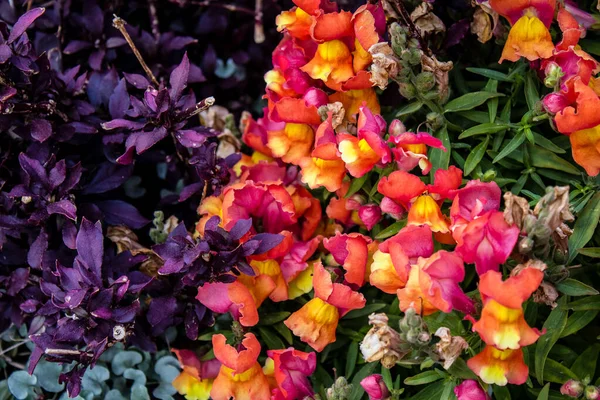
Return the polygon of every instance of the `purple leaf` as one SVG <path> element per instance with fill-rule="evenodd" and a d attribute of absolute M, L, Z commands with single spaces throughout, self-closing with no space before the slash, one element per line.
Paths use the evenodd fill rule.
<path fill-rule="evenodd" d="M 165 127 L 161 126 L 149 132 L 136 132 L 131 134 L 127 139 L 125 144 L 128 151 L 134 147 L 137 153 L 137 154 L 141 154 L 150 148 L 161 140 L 167 136 L 167 131 Z"/>
<path fill-rule="evenodd" d="M 106 162 L 101 164 L 93 179 L 82 191 L 83 194 L 90 194 L 103 193 L 118 188 L 130 177 L 133 170 L 133 166 L 124 166 Z"/>
<path fill-rule="evenodd" d="M 29 266 L 36 269 L 41 269 L 43 257 L 48 247 L 48 236 L 45 231 L 42 230 L 29 249 L 27 256 L 27 261 Z"/>
<path fill-rule="evenodd" d="M 284 236 L 279 234 L 264 233 L 260 233 L 252 237 L 252 240 L 256 240 L 260 241 L 260 246 L 256 250 L 254 254 L 262 254 L 272 249 L 278 245 L 283 240 Z"/>
<path fill-rule="evenodd" d="M 67 46 L 64 48 L 63 53 L 68 54 L 73 54 L 85 49 L 92 47 L 92 45 L 90 42 L 78 40 L 74 40 L 70 42 L 69 42 Z"/>
<path fill-rule="evenodd" d="M 119 47 L 127 43 L 125 39 L 121 37 L 111 37 L 106 40 L 106 48 L 110 49 Z"/>
<path fill-rule="evenodd" d="M 194 130 L 188 129 L 190 130 L 180 130 L 176 132 L 175 136 L 178 141 L 184 146 L 190 148 L 197 148 L 201 146 L 206 140 L 206 136 Z"/>
<path fill-rule="evenodd" d="M 113 69 L 106 72 L 99 72 L 95 71 L 90 74 L 87 90 L 88 97 L 92 105 L 97 106 L 103 105 L 107 106 L 110 97 L 114 89 L 118 82 L 117 72 Z"/>
<path fill-rule="evenodd" d="M 129 95 L 126 88 L 126 83 L 125 79 L 121 79 L 115 88 L 109 100 L 109 111 L 112 118 L 123 118 L 130 106 L 130 102 Z"/>
<path fill-rule="evenodd" d="M 188 78 L 189 74 L 190 66 L 189 60 L 186 52 L 184 55 L 182 60 L 178 67 L 173 70 L 170 76 L 170 87 L 171 85 L 170 96 L 172 101 L 175 102 L 180 98 L 183 91 L 187 85 Z"/>
<path fill-rule="evenodd" d="M 78 257 L 85 267 L 90 270 L 100 282 L 102 278 L 102 260 L 104 248 L 102 230 L 100 222 L 94 223 L 83 217 L 81 224 L 76 240 L 76 246 L 78 254 Z"/>
<path fill-rule="evenodd" d="M 93 70 L 100 71 L 102 68 L 102 62 L 106 53 L 106 50 L 102 49 L 98 49 L 90 54 L 88 58 L 88 63 Z"/>
<path fill-rule="evenodd" d="M 125 307 L 121 307 L 117 308 L 112 311 L 112 319 L 120 323 L 128 323 L 132 321 L 135 317 L 137 313 L 140 309 L 140 303 L 138 298 L 130 305 Z"/>
<path fill-rule="evenodd" d="M 123 224 L 133 229 L 139 229 L 148 224 L 151 221 L 143 217 L 135 207 L 128 203 L 120 200 L 107 200 L 105 201 L 99 201 L 95 203 L 101 210 L 107 223 L 115 225 Z"/>
<path fill-rule="evenodd" d="M 153 328 L 154 333 L 158 333 L 162 331 L 173 324 L 175 316 L 179 309 L 176 299 L 173 297 L 160 297 L 152 299 L 152 300 L 148 309 L 147 318 L 148 321 Z"/>
<path fill-rule="evenodd" d="M 132 74 L 124 73 L 125 78 L 127 81 L 129 83 L 138 89 L 143 89 L 143 90 L 147 89 L 150 85 L 149 81 L 142 75 L 138 74 Z"/>
<path fill-rule="evenodd" d="M 69 318 L 65 318 L 58 323 L 57 329 L 53 337 L 54 340 L 58 342 L 78 342 L 83 336 L 85 331 L 84 326 L 85 321 L 79 320 L 74 320 Z"/>
<path fill-rule="evenodd" d="M 10 296 L 14 296 L 27 286 L 30 272 L 28 268 L 17 268 L 11 275 L 7 286 L 8 288 L 6 293 Z"/>
<path fill-rule="evenodd" d="M 52 126 L 49 121 L 42 119 L 33 119 L 30 125 L 31 135 L 33 139 L 39 142 L 43 142 L 49 138 L 52 134 Z"/>
<path fill-rule="evenodd" d="M 39 17 L 45 12 L 45 8 L 34 8 L 22 15 L 17 21 L 14 25 L 12 30 L 8 38 L 7 43 L 10 44 L 20 37 L 35 20 Z"/>
<path fill-rule="evenodd" d="M 74 221 L 75 221 L 77 217 L 76 214 L 77 210 L 75 205 L 69 200 L 64 199 L 57 202 L 49 204 L 46 209 L 49 215 L 56 214 L 60 214 Z"/>
<path fill-rule="evenodd" d="M 190 70 L 188 79 L 188 83 L 198 83 L 205 82 L 206 78 L 203 74 L 201 68 L 194 64 L 190 64 Z"/>
<path fill-rule="evenodd" d="M 181 192 L 179 198 L 178 202 L 182 202 L 188 199 L 193 195 L 197 193 L 204 188 L 204 183 L 194 183 L 184 187 Z"/>
<path fill-rule="evenodd" d="M 124 119 L 113 119 L 113 120 L 100 124 L 104 130 L 110 130 L 122 128 L 129 130 L 134 130 L 141 129 L 147 124 L 144 122 L 137 122 Z"/>
<path fill-rule="evenodd" d="M 76 241 L 77 229 L 75 225 L 70 221 L 65 221 L 62 228 L 62 236 L 63 242 L 69 249 L 76 250 Z"/>
<path fill-rule="evenodd" d="M 238 220 L 230 231 L 230 238 L 237 241 L 238 240 L 242 237 L 249 231 L 252 226 L 253 220 L 252 222 L 252 218 L 248 218 L 250 219 L 242 219 Z"/>
<path fill-rule="evenodd" d="M 28 157 L 24 152 L 19 155 L 19 160 L 21 167 L 26 173 L 29 177 L 34 178 L 39 181 L 46 183 L 47 179 L 46 171 L 42 165 L 38 160 Z"/>
<path fill-rule="evenodd" d="M 8 45 L 4 44 L 0 44 L 0 64 L 2 64 L 6 62 L 12 55 L 12 51 L 10 47 Z"/>
<path fill-rule="evenodd" d="M 66 177 L 66 164 L 65 160 L 60 160 L 49 172 L 49 183 L 52 190 L 56 188 L 64 182 Z"/>

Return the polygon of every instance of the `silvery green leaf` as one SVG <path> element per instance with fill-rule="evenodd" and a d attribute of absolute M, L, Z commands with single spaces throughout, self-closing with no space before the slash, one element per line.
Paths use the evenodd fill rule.
<path fill-rule="evenodd" d="M 143 384 L 137 384 L 137 383 L 132 386 L 130 399 L 133 400 L 150 400 L 150 397 L 147 388 L 145 387 L 145 383 Z"/>
<path fill-rule="evenodd" d="M 99 360 L 103 362 L 111 362 L 113 358 L 124 350 L 124 346 L 121 342 L 117 342 L 116 344 L 108 349 L 100 356 Z"/>
<path fill-rule="evenodd" d="M 40 361 L 36 367 L 34 374 L 37 377 L 38 383 L 43 389 L 49 392 L 56 393 L 64 390 L 65 385 L 63 383 L 59 384 L 58 381 L 60 375 L 62 371 L 62 368 L 60 364 L 43 361 Z"/>
<path fill-rule="evenodd" d="M 93 395 L 98 396 L 102 394 L 103 390 L 103 383 L 110 378 L 110 373 L 108 369 L 102 366 L 96 365 L 95 367 L 87 370 L 84 374 L 82 381 L 82 390 L 89 391 Z"/>
<path fill-rule="evenodd" d="M 120 391 L 115 389 L 112 389 L 105 395 L 104 400 L 126 400 L 126 398 L 122 395 Z"/>
<path fill-rule="evenodd" d="M 29 395 L 33 395 L 33 389 L 37 383 L 37 379 L 35 375 L 30 375 L 25 371 L 21 370 L 12 373 L 8 378 L 8 387 L 13 396 L 17 399 L 21 400 L 26 399 Z"/>
<path fill-rule="evenodd" d="M 152 392 L 153 396 L 161 400 L 174 400 L 173 395 L 177 392 L 175 388 L 169 383 L 162 383 Z"/>
<path fill-rule="evenodd" d="M 145 385 L 146 383 L 146 378 L 145 374 L 141 371 L 136 369 L 130 368 L 129 368 L 124 371 L 123 376 L 127 379 L 132 380 L 134 381 L 134 385 Z"/>
<path fill-rule="evenodd" d="M 155 365 L 154 370 L 160 377 L 161 381 L 170 384 L 179 374 L 180 370 L 178 361 L 175 357 L 171 356 L 164 356 L 157 361 Z"/>
<path fill-rule="evenodd" d="M 122 375 L 126 369 L 133 367 L 138 364 L 142 362 L 142 355 L 135 351 L 123 351 L 114 356 L 111 364 L 112 372 L 117 375 Z"/>

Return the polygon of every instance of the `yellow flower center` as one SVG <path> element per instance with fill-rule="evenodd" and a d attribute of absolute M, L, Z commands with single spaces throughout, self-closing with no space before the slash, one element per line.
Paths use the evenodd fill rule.
<path fill-rule="evenodd" d="M 287 123 L 285 127 L 285 134 L 291 141 L 296 142 L 296 141 L 301 142 L 312 139 L 313 132 L 311 127 L 309 125 L 305 124 L 291 123 Z"/>
<path fill-rule="evenodd" d="M 350 57 L 351 54 L 348 48 L 344 42 L 337 40 L 332 40 L 318 45 L 317 53 L 324 61 L 329 62 L 333 62 Z"/>
<path fill-rule="evenodd" d="M 308 317 L 315 322 L 320 325 L 326 325 L 334 323 L 339 319 L 339 313 L 336 307 L 331 305 L 324 301 L 316 297 L 311 300 L 307 304 Z"/>

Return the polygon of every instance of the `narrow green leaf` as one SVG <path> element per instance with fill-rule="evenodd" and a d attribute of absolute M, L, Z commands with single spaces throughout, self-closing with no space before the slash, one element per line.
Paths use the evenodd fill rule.
<path fill-rule="evenodd" d="M 587 377 L 592 380 L 595 376 L 595 373 L 597 366 L 598 357 L 600 353 L 600 344 L 596 343 L 589 347 L 579 355 L 579 356 L 571 366 L 570 370 L 581 380 L 585 379 Z"/>
<path fill-rule="evenodd" d="M 348 198 L 358 192 L 362 187 L 370 175 L 368 173 L 359 178 L 354 178 L 351 183 L 347 193 L 344 198 Z"/>
<path fill-rule="evenodd" d="M 569 238 L 569 263 L 573 260 L 578 253 L 579 249 L 583 248 L 589 241 L 592 237 L 600 219 L 600 193 L 596 193 L 578 216 L 573 229 L 573 233 Z"/>
<path fill-rule="evenodd" d="M 538 396 L 537 395 L 537 400 L 548 400 L 549 393 L 550 387 L 550 383 L 547 383 L 540 392 Z"/>
<path fill-rule="evenodd" d="M 566 296 L 563 296 L 559 301 L 559 306 L 553 309 L 543 326 L 546 330 L 546 334 L 542 335 L 538 340 L 535 352 L 535 373 L 539 384 L 543 384 L 544 378 L 544 370 L 548 354 L 560 336 L 565 326 L 566 326 L 568 313 L 563 307 L 566 301 Z"/>
<path fill-rule="evenodd" d="M 437 371 L 433 370 L 429 370 L 424 372 L 423 372 L 411 377 L 409 377 L 404 380 L 404 384 L 409 385 L 421 385 L 430 383 L 442 379 L 442 377 Z"/>
<path fill-rule="evenodd" d="M 451 376 L 462 379 L 477 379 L 477 377 L 462 358 L 457 358 L 448 371 Z"/>
<path fill-rule="evenodd" d="M 273 327 L 286 341 L 290 346 L 293 342 L 293 337 L 291 332 L 289 328 L 282 322 L 276 324 L 274 324 Z"/>
<path fill-rule="evenodd" d="M 463 139 L 469 137 L 482 134 L 489 134 L 499 132 L 508 129 L 510 125 L 503 123 L 493 123 L 487 122 L 470 128 L 464 131 L 459 135 L 459 139 Z"/>
<path fill-rule="evenodd" d="M 374 362 L 366 364 L 357 372 L 352 380 L 352 384 L 353 388 L 352 392 L 348 400 L 360 400 L 364 393 L 364 389 L 360 385 L 360 381 L 368 376 L 372 374 L 378 364 L 378 363 Z"/>
<path fill-rule="evenodd" d="M 392 378 L 390 369 L 386 368 L 382 365 L 381 368 L 381 374 L 384 382 L 389 390 L 392 390 L 394 387 L 393 379 Z"/>
<path fill-rule="evenodd" d="M 379 234 L 375 236 L 375 239 L 380 240 L 393 236 L 397 233 L 404 227 L 406 226 L 407 222 L 404 218 L 403 220 L 397 221 L 395 222 L 391 225 L 379 232 Z"/>
<path fill-rule="evenodd" d="M 481 161 L 487 149 L 489 142 L 489 136 L 485 136 L 487 137 L 471 151 L 465 162 L 464 169 L 464 176 L 469 175 L 477 166 Z"/>
<path fill-rule="evenodd" d="M 577 332 L 582 329 L 590 323 L 594 321 L 600 310 L 587 310 L 583 311 L 574 311 L 568 319 L 567 324 L 561 335 L 561 338 L 566 337 Z"/>
<path fill-rule="evenodd" d="M 487 104 L 488 110 L 489 122 L 494 122 L 497 114 L 499 101 L 497 97 L 489 100 Z M 497 92 L 498 80 L 493 79 L 489 79 L 484 89 L 486 91 L 493 92 Z"/>
<path fill-rule="evenodd" d="M 600 293 L 597 290 L 590 286 L 579 281 L 569 278 L 568 278 L 556 284 L 556 289 L 563 293 L 567 295 L 574 296 L 581 296 L 596 295 Z"/>
<path fill-rule="evenodd" d="M 371 304 L 367 305 L 361 309 L 353 310 L 349 312 L 342 318 L 347 319 L 353 319 L 368 315 L 369 315 L 374 312 L 376 312 L 386 307 L 387 305 L 388 304 L 380 303 L 374 303 L 376 304 Z"/>
<path fill-rule="evenodd" d="M 537 88 L 537 83 L 538 79 L 533 77 L 531 71 L 527 76 L 525 80 L 525 85 L 524 89 L 525 93 L 526 101 L 530 110 L 534 110 L 536 105 L 540 98 Z"/>
<path fill-rule="evenodd" d="M 467 110 L 469 111 L 465 111 L 457 113 L 459 115 L 471 121 L 481 124 L 489 123 L 489 113 L 488 113 L 481 111 L 471 110 Z"/>
<path fill-rule="evenodd" d="M 566 310 L 581 311 L 596 310 L 600 310 L 600 296 L 590 296 L 570 303 L 563 307 Z"/>
<path fill-rule="evenodd" d="M 465 69 L 468 71 L 485 77 L 492 79 L 505 82 L 512 82 L 515 80 L 511 78 L 506 74 L 495 70 L 483 68 L 474 68 L 470 67 Z"/>
<path fill-rule="evenodd" d="M 498 386 L 494 385 L 493 388 L 494 398 L 497 400 L 511 400 L 511 397 L 510 392 L 506 386 Z"/>
<path fill-rule="evenodd" d="M 456 383 L 451 380 L 447 380 L 444 384 L 444 390 L 441 395 L 439 400 L 445 400 L 456 399 L 456 397 L 454 394 L 453 389 L 455 388 L 456 384 Z"/>
<path fill-rule="evenodd" d="M 346 357 L 345 375 L 346 379 L 350 379 L 355 368 L 357 363 L 358 357 L 358 351 L 359 347 L 358 342 L 352 341 L 348 348 L 347 359 Z"/>
<path fill-rule="evenodd" d="M 593 248 L 585 248 L 579 249 L 579 254 L 589 257 L 596 258 L 600 258 L 600 247 L 597 247 Z"/>
<path fill-rule="evenodd" d="M 540 134 L 533 131 L 532 130 L 533 137 L 536 144 L 552 152 L 560 154 L 564 154 L 566 151 L 562 148 L 558 146 L 548 139 Z"/>
<path fill-rule="evenodd" d="M 553 169 L 576 175 L 580 175 L 580 170 L 560 156 L 550 151 L 538 146 L 528 146 L 532 165 L 537 168 L 544 168 Z"/>
<path fill-rule="evenodd" d="M 429 159 L 432 164 L 432 168 L 430 172 L 430 176 L 433 177 L 437 169 L 448 169 L 451 152 L 451 144 L 448 133 L 447 129 L 445 126 L 436 132 L 434 136 L 441 140 L 443 145 L 446 149 L 446 152 L 441 149 L 431 149 L 429 152 Z"/>
<path fill-rule="evenodd" d="M 265 325 L 269 326 L 281 321 L 285 320 L 291 313 L 286 311 L 281 311 L 283 312 L 273 312 L 265 315 L 261 315 L 259 321 L 258 325 Z"/>
<path fill-rule="evenodd" d="M 483 104 L 488 100 L 492 98 L 504 96 L 503 94 L 490 92 L 481 91 L 479 92 L 468 93 L 464 95 L 452 100 L 446 104 L 444 112 L 453 112 L 469 110 Z"/>
<path fill-rule="evenodd" d="M 543 376 L 545 381 L 555 383 L 561 384 L 570 379 L 577 379 L 577 377 L 569 368 L 562 364 L 552 359 L 548 358 L 545 363 L 545 366 Z M 537 370 L 537 363 L 536 368 Z"/>
<path fill-rule="evenodd" d="M 283 341 L 274 333 L 270 329 L 262 327 L 258 327 L 259 333 L 260 331 L 260 336 L 264 341 L 268 348 L 269 349 L 280 349 L 285 348 Z"/>
<path fill-rule="evenodd" d="M 420 100 L 415 102 L 411 103 L 404 106 L 396 113 L 396 118 L 398 118 L 409 114 L 413 114 L 414 113 L 422 108 L 423 104 Z"/>
<path fill-rule="evenodd" d="M 525 138 L 524 132 L 520 131 L 510 141 L 494 159 L 492 162 L 495 163 L 507 156 L 517 149 L 524 142 Z"/>
<path fill-rule="evenodd" d="M 442 394 L 444 390 L 444 386 L 436 384 L 437 385 L 429 385 L 424 389 L 419 392 L 412 397 L 410 397 L 410 400 L 428 400 L 439 399 Z"/>

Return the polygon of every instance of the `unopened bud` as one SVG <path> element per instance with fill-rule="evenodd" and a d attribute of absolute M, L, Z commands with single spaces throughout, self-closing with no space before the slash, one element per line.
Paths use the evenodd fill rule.
<path fill-rule="evenodd" d="M 546 87 L 553 88 L 560 82 L 560 80 L 564 75 L 562 68 L 558 64 L 554 62 L 550 62 L 545 69 L 546 78 L 544 80 L 544 84 Z"/>
<path fill-rule="evenodd" d="M 400 82 L 399 85 L 399 91 L 402 96 L 409 100 L 413 99 L 416 95 L 417 91 L 415 87 L 412 83 L 408 82 Z"/>
<path fill-rule="evenodd" d="M 534 242 L 531 238 L 527 237 L 525 237 L 520 241 L 518 245 L 518 249 L 519 253 L 523 254 L 527 254 L 532 251 L 534 246 Z"/>
<path fill-rule="evenodd" d="M 414 66 L 422 64 L 421 63 L 421 52 L 419 49 L 413 48 L 402 53 L 402 60 L 409 64 L 410 65 Z"/>
<path fill-rule="evenodd" d="M 426 92 L 433 88 L 436 82 L 433 73 L 425 71 L 418 74 L 415 80 L 415 85 L 418 91 L 422 93 Z"/>
<path fill-rule="evenodd" d="M 394 120 L 393 120 L 389 126 L 388 131 L 391 136 L 398 136 L 406 132 L 407 130 L 405 126 L 400 120 L 396 119 Z"/>
<path fill-rule="evenodd" d="M 429 127 L 433 130 L 435 131 L 439 129 L 443 126 L 444 122 L 444 117 L 440 114 L 435 112 L 431 112 L 427 114 L 426 118 L 426 122 Z"/>
<path fill-rule="evenodd" d="M 561 394 L 574 398 L 580 397 L 584 393 L 584 388 L 581 382 L 571 379 L 563 384 L 560 389 Z"/>
<path fill-rule="evenodd" d="M 21 202 L 24 204 L 28 204 L 32 201 L 32 197 L 30 196 L 22 196 L 21 198 Z"/>
<path fill-rule="evenodd" d="M 397 23 L 393 23 L 390 27 L 389 31 L 391 36 L 392 48 L 397 55 L 400 55 L 406 47 L 407 41 L 407 34 L 405 29 L 401 25 Z"/>
<path fill-rule="evenodd" d="M 592 386 L 587 386 L 585 389 L 585 399 L 590 400 L 596 400 L 600 398 L 600 390 L 598 387 Z"/>
<path fill-rule="evenodd" d="M 494 180 L 496 178 L 497 174 L 496 170 L 492 169 L 489 169 L 482 175 L 481 180 L 484 182 L 490 182 Z"/>

